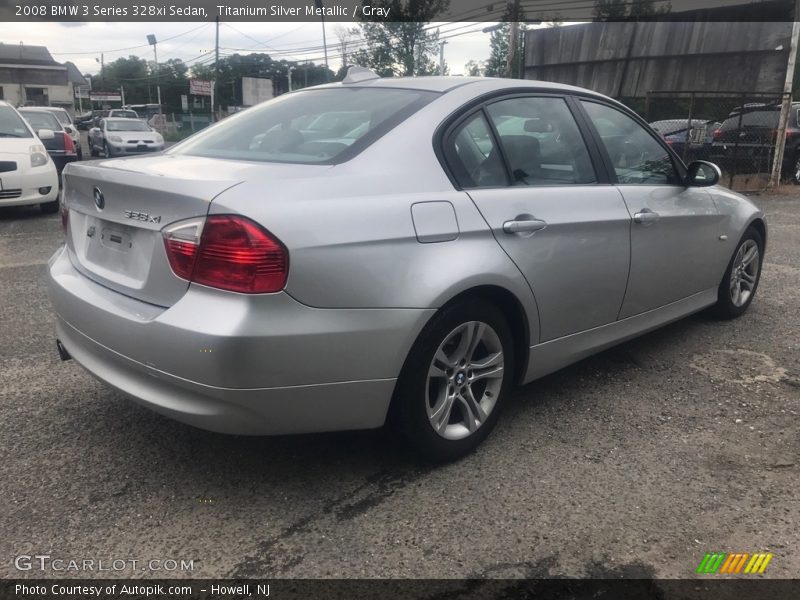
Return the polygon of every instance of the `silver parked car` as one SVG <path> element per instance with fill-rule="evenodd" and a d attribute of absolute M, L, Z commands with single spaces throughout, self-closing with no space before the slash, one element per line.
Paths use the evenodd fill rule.
<path fill-rule="evenodd" d="M 102 154 L 108 158 L 119 156 L 152 152 L 161 152 L 164 148 L 164 139 L 158 132 L 154 130 L 144 121 L 134 118 L 105 117 L 100 120 L 98 126 L 89 130 L 88 135 L 88 143 L 91 156 L 98 156 Z"/>
<path fill-rule="evenodd" d="M 228 118 L 159 155 L 69 165 L 65 171 L 64 216 L 66 243 L 49 261 L 49 291 L 57 316 L 58 347 L 63 358 L 73 357 L 91 373 L 139 403 L 185 423 L 220 432 L 243 434 L 278 434 L 382 427 L 388 419 L 398 425 L 416 449 L 438 461 L 460 457 L 489 435 L 512 386 L 534 380 L 600 350 L 708 307 L 727 319 L 746 311 L 757 289 L 767 233 L 764 215 L 747 199 L 717 185 L 719 170 L 710 163 L 684 164 L 640 118 L 615 101 L 584 89 L 542 82 L 448 77 L 385 79 L 355 67 L 344 81 L 288 94 Z M 348 125 L 325 136 L 303 134 L 318 116 L 347 112 Z"/>

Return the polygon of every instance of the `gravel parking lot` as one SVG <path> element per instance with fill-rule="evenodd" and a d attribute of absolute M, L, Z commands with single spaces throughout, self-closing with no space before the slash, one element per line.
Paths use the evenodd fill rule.
<path fill-rule="evenodd" d="M 193 560 L 194 571 L 124 571 L 104 576 L 167 577 L 356 577 L 691 576 L 706 551 L 774 552 L 766 577 L 795 577 L 800 570 L 800 284 L 800 192 L 756 198 L 769 217 L 770 235 L 761 288 L 747 316 L 730 323 L 695 316 L 601 354 L 516 391 L 492 437 L 473 455 L 455 464 L 436 468 L 421 467 L 381 431 L 275 438 L 251 438 L 216 435 L 181 425 L 131 404 L 90 377 L 73 361 L 61 363 L 55 350 L 54 323 L 45 292 L 45 263 L 62 239 L 59 216 L 42 216 L 37 208 L 0 210 L 0 496 L 0 577 L 82 576 L 92 573 L 18 572 L 13 557 L 45 553 L 62 559 Z"/>

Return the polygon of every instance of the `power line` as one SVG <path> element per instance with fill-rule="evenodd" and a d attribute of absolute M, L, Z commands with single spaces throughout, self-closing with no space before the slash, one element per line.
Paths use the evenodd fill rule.
<path fill-rule="evenodd" d="M 101 50 L 77 52 L 51 52 L 51 55 L 88 55 L 107 54 L 126 51 L 150 46 L 147 42 L 146 44 L 122 48 L 107 50 Z M 181 33 L 163 39 L 159 44 L 188 34 L 207 26 L 209 23 L 205 23 L 197 27 Z"/>

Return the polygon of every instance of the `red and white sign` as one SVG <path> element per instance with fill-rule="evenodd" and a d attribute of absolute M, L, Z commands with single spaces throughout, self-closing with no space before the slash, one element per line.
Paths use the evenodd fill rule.
<path fill-rule="evenodd" d="M 195 79 L 189 79 L 189 93 L 193 95 L 208 96 L 212 96 L 214 82 L 212 81 Z"/>
<path fill-rule="evenodd" d="M 122 102 L 122 97 L 120 92 L 108 91 L 89 91 L 89 97 L 92 101 L 101 102 Z"/>

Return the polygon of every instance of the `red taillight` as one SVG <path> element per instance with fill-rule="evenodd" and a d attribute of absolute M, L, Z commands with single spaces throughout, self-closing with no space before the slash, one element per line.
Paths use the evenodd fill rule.
<path fill-rule="evenodd" d="M 64 137 L 65 147 L 65 152 L 70 155 L 75 154 L 75 146 L 71 137 L 68 133 L 63 133 Z"/>
<path fill-rule="evenodd" d="M 716 129 L 713 133 L 713 139 L 716 140 L 720 140 L 722 136 L 722 130 L 720 129 Z"/>
<path fill-rule="evenodd" d="M 288 274 L 288 255 L 282 244 L 266 230 L 247 218 L 230 215 L 215 215 L 203 220 L 194 220 L 168 228 L 164 233 L 166 250 L 170 264 L 176 275 L 192 282 L 220 289 L 243 293 L 267 293 L 280 291 L 285 285 Z"/>

